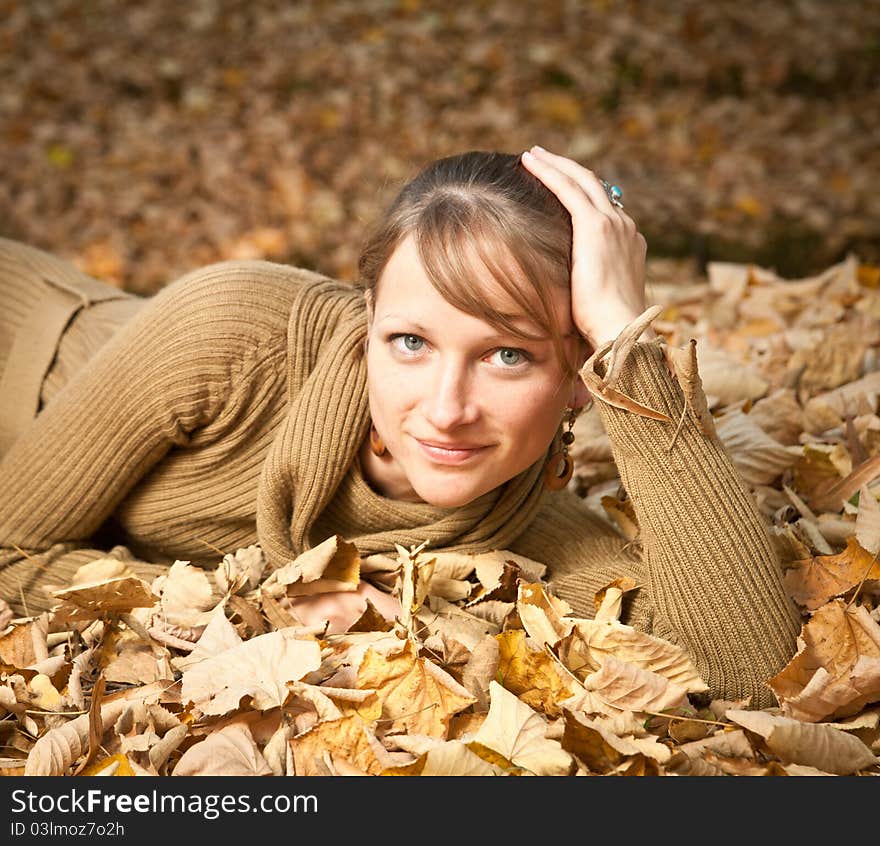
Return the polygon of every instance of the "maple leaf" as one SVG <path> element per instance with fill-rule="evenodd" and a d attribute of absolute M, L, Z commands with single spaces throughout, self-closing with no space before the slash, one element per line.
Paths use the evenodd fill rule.
<path fill-rule="evenodd" d="M 384 731 L 416 733 L 446 738 L 451 716 L 477 701 L 468 691 L 430 660 L 418 657 L 416 645 L 407 639 L 400 652 L 383 655 L 373 650 L 367 651 L 358 669 L 357 688 L 374 690 L 380 703 Z"/>
<path fill-rule="evenodd" d="M 865 579 L 880 579 L 880 561 L 860 545 L 855 537 L 847 538 L 847 547 L 839 554 L 814 556 L 789 563 L 784 575 L 784 584 L 789 594 L 798 604 L 811 611 L 818 609 L 834 597 L 842 595 Z"/>
<path fill-rule="evenodd" d="M 194 704 L 205 714 L 221 715 L 238 708 L 243 697 L 251 697 L 254 708 L 262 710 L 283 705 L 288 695 L 287 682 L 299 680 L 321 664 L 320 649 L 316 641 L 300 639 L 297 629 L 284 629 L 256 637 L 201 661 L 185 671 L 182 678 L 181 698 Z"/>
<path fill-rule="evenodd" d="M 304 733 L 290 739 L 289 744 L 292 751 L 295 773 L 300 776 L 323 775 L 329 771 L 323 761 L 326 754 L 332 760 L 337 759 L 347 761 L 365 773 L 377 775 L 393 764 L 388 759 L 383 748 L 361 718 L 354 714 L 337 719 L 319 723 Z"/>
<path fill-rule="evenodd" d="M 880 700 L 880 627 L 863 606 L 845 604 L 840 600 L 834 600 L 818 610 L 804 626 L 798 639 L 798 653 L 769 683 L 780 702 L 784 714 L 802 720 L 816 722 L 833 716 L 840 717 L 856 714 L 868 703 Z"/>
<path fill-rule="evenodd" d="M 183 754 L 174 767 L 172 775 L 176 776 L 211 775 L 256 776 L 272 775 L 272 771 L 256 744 L 248 727 L 241 723 L 233 723 L 217 731 L 213 732 L 200 742 L 189 747 Z"/>
<path fill-rule="evenodd" d="M 528 705 L 551 716 L 559 716 L 561 712 L 560 702 L 572 695 L 571 685 L 575 680 L 566 676 L 555 658 L 533 641 L 521 630 L 510 630 L 495 636 L 499 647 L 497 670 L 497 680 L 508 690 L 514 693 Z"/>
<path fill-rule="evenodd" d="M 490 708 L 485 720 L 473 738 L 473 743 L 494 751 L 505 760 L 536 775 L 567 775 L 572 771 L 573 763 L 571 757 L 556 740 L 546 737 L 548 725 L 545 719 L 512 693 L 493 680 L 490 684 Z M 471 745 L 471 749 L 479 754 L 478 748 Z"/>

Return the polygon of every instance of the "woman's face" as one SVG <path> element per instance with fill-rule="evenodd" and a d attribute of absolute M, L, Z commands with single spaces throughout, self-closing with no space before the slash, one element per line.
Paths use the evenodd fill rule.
<path fill-rule="evenodd" d="M 565 413 L 566 406 L 574 401 L 573 380 L 564 376 L 551 339 L 528 341 L 502 333 L 488 323 L 453 307 L 433 288 L 421 265 L 414 240 L 407 238 L 395 250 L 381 275 L 374 303 L 368 299 L 369 341 L 367 357 L 369 400 L 373 422 L 388 451 L 382 458 L 366 455 L 365 473 L 384 495 L 450 507 L 466 504 L 525 470 L 545 453 Z M 554 306 L 571 361 L 577 353 L 568 290 L 554 292 Z M 503 312 L 518 313 L 487 273 L 478 283 L 491 304 Z M 534 335 L 539 330 L 523 314 L 515 323 Z"/>

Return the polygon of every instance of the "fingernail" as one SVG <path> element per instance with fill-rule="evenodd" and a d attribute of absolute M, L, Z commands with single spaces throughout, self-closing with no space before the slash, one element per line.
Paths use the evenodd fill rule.
<path fill-rule="evenodd" d="M 534 160 L 534 157 L 530 151 L 524 151 L 522 155 L 522 158 L 526 160 Z"/>
<path fill-rule="evenodd" d="M 546 152 L 546 150 L 542 147 L 538 145 L 533 145 L 532 150 L 534 150 L 542 152 Z"/>

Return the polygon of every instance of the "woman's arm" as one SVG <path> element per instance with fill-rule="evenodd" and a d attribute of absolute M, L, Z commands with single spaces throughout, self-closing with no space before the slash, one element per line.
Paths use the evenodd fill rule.
<path fill-rule="evenodd" d="M 666 414 L 676 423 L 668 424 L 597 401 L 622 481 L 632 501 L 639 527 L 653 613 L 652 632 L 686 647 L 715 695 L 733 699 L 751 695 L 756 706 L 776 704 L 766 682 L 792 658 L 802 618 L 783 587 L 780 568 L 766 529 L 753 500 L 717 437 L 704 435 L 689 410 L 673 442 L 673 434 L 682 415 L 684 399 L 679 385 L 667 370 L 657 343 L 636 344 L 615 387 L 638 402 Z"/>
<path fill-rule="evenodd" d="M 623 483 L 631 498 L 639 524 L 652 608 L 652 631 L 687 648 L 714 694 L 729 697 L 752 695 L 755 705 L 774 702 L 766 683 L 793 655 L 800 617 L 783 588 L 778 563 L 757 509 L 716 436 L 703 435 L 689 411 L 676 438 L 672 438 L 683 411 L 683 393 L 663 364 L 663 356 L 656 343 L 639 343 L 631 351 L 613 388 L 668 417 L 669 423 L 597 401 Z M 645 311 L 645 240 L 618 201 L 610 197 L 594 174 L 572 160 L 537 149 L 533 155 L 524 154 L 522 162 L 556 194 L 572 216 L 572 317 L 579 332 L 596 350 L 612 340 Z M 605 376 L 601 363 L 595 375 Z"/>
<path fill-rule="evenodd" d="M 185 447 L 193 432 L 214 420 L 231 398 L 235 383 L 259 364 L 262 351 L 260 321 L 247 311 L 247 298 L 253 299 L 254 278 L 222 266 L 213 266 L 186 276 L 162 290 L 128 324 L 124 325 L 54 398 L 0 460 L 0 596 L 24 612 L 21 599 L 41 584 L 64 582 L 74 564 L 82 563 L 82 547 L 136 484 L 175 446 Z"/>

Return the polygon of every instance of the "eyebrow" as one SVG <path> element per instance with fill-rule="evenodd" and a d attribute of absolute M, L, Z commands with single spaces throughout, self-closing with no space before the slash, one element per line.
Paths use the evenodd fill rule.
<path fill-rule="evenodd" d="M 492 334 L 487 335 L 480 337 L 480 342 L 485 343 L 513 339 L 518 343 L 536 343 L 547 342 L 552 340 L 550 336 L 544 336 L 537 338 L 521 337 L 511 332 L 497 332 Z M 391 314 L 387 314 L 377 320 L 377 324 L 381 324 L 388 320 L 396 319 L 406 323 L 416 332 L 424 334 L 430 334 L 432 330 L 423 326 L 419 323 L 403 315 Z"/>

